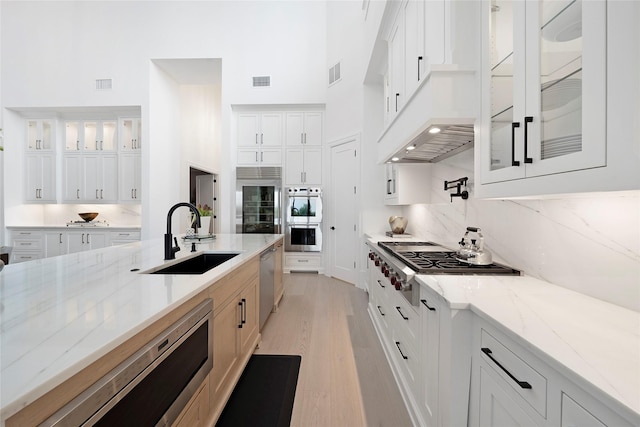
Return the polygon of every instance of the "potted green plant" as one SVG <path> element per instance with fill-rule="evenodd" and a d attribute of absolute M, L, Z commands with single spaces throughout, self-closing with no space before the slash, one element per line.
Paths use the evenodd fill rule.
<path fill-rule="evenodd" d="M 200 215 L 201 227 L 197 230 L 198 235 L 209 235 L 211 226 L 211 218 L 213 214 L 213 209 L 206 204 L 203 205 L 199 204 L 198 203 L 197 208 Z"/>

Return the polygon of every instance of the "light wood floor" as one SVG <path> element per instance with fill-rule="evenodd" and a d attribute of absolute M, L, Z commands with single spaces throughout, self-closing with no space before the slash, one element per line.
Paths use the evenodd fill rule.
<path fill-rule="evenodd" d="M 382 426 L 404 427 L 412 424 L 367 311 L 368 298 L 366 292 L 350 284 L 321 275 L 292 273 L 285 275 L 285 295 L 277 312 L 271 314 L 262 332 L 262 341 L 256 354 L 302 354 L 302 359 L 291 423 L 293 427 L 329 426 L 334 427 Z"/>

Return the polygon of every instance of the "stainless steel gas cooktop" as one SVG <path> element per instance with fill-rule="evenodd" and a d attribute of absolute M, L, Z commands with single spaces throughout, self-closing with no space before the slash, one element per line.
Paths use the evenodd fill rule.
<path fill-rule="evenodd" d="M 456 252 L 448 250 L 432 242 L 378 242 L 379 246 L 401 261 L 418 274 L 468 274 L 472 275 L 476 274 L 499 275 L 520 275 L 520 271 L 511 268 L 497 263 L 493 263 L 488 265 L 474 265 L 461 262 L 456 259 Z"/>

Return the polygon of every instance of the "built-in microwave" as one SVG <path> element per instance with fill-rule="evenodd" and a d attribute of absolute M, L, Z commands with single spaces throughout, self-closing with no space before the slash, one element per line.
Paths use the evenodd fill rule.
<path fill-rule="evenodd" d="M 322 193 L 320 188 L 314 187 L 305 188 L 293 187 L 288 189 L 287 194 L 287 207 L 286 211 L 287 224 L 296 224 L 311 223 L 320 224 L 322 221 Z"/>
<path fill-rule="evenodd" d="M 286 229 L 285 242 L 285 251 L 302 252 L 320 252 L 322 249 L 322 232 L 320 224 L 288 224 Z"/>

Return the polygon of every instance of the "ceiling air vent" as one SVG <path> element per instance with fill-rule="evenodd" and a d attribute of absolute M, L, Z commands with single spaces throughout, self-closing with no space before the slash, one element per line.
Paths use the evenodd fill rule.
<path fill-rule="evenodd" d="M 111 90 L 113 87 L 113 83 L 112 79 L 108 78 L 110 79 L 96 79 L 95 84 L 96 91 L 97 90 Z"/>
<path fill-rule="evenodd" d="M 331 85 L 335 83 L 340 80 L 341 76 L 341 63 L 339 62 L 329 68 L 329 85 Z"/>
<path fill-rule="evenodd" d="M 256 76 L 254 77 L 253 78 L 253 87 L 270 87 L 270 76 Z"/>

